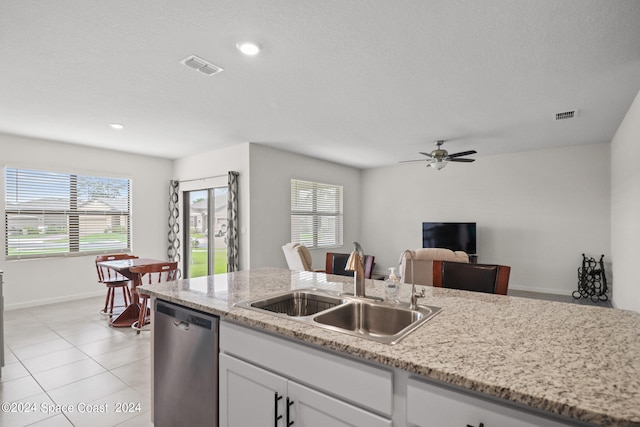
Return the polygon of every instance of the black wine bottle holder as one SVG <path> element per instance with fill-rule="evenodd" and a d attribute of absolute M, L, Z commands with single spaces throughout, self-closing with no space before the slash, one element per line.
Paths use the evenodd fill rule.
<path fill-rule="evenodd" d="M 578 270 L 578 290 L 573 291 L 572 295 L 574 299 L 589 298 L 594 302 L 605 301 L 609 300 L 607 294 L 608 289 L 603 259 L 605 255 L 601 255 L 600 260 L 596 261 L 593 257 L 588 258 L 585 254 L 582 254 L 582 263 Z"/>

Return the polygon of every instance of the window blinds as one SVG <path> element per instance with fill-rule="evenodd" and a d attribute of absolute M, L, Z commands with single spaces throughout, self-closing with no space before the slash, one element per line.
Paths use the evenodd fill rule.
<path fill-rule="evenodd" d="M 343 187 L 334 185 L 291 179 L 291 241 L 299 243 L 311 248 L 327 248 L 343 246 Z"/>
<path fill-rule="evenodd" d="M 131 247 L 131 181 L 127 179 L 81 175 L 12 168 L 5 168 L 5 235 L 6 246 L 5 254 L 8 259 L 63 255 L 130 251 Z"/>

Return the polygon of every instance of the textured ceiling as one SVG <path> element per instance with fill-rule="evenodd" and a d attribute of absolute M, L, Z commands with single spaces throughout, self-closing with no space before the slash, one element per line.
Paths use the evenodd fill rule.
<path fill-rule="evenodd" d="M 640 0 L 411 0 L 264 0 L 260 1 L 168 0 L 58 0 L 54 1 L 8 0 L 0 2 L 0 132 L 50 139 L 170 158 L 177 158 L 238 143 L 254 142 L 364 168 L 392 164 L 402 160 L 418 158 L 417 151 L 430 151 L 436 139 L 450 140 L 445 146 L 450 152 L 475 149 L 482 155 L 570 145 L 609 142 L 640 87 Z M 225 69 L 221 74 L 208 77 L 183 66 L 179 62 L 193 53 Z M 249 38 L 264 46 L 258 57 L 245 57 L 236 50 L 235 43 Z M 554 113 L 579 108 L 578 118 L 555 122 Z M 125 123 L 125 130 L 116 131 L 107 126 L 111 122 Z"/>

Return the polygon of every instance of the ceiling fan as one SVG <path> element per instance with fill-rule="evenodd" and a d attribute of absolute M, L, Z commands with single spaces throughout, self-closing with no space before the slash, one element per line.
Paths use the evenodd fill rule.
<path fill-rule="evenodd" d="M 475 159 L 461 158 L 461 157 L 478 153 L 474 150 L 473 150 L 449 154 L 447 151 L 441 148 L 445 140 L 439 140 L 435 142 L 437 148 L 430 153 L 422 152 L 418 153 L 427 157 L 424 159 L 402 161 L 399 163 L 418 162 L 426 161 L 427 165 L 438 170 L 444 168 L 449 161 L 454 162 L 464 162 L 468 163 L 476 161 Z"/>

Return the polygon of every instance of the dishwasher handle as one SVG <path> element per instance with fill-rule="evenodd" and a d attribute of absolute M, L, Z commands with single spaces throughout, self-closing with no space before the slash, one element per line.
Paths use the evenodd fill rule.
<path fill-rule="evenodd" d="M 190 328 L 190 324 L 181 320 L 174 320 L 173 322 L 174 326 L 184 331 L 188 331 Z"/>
<path fill-rule="evenodd" d="M 190 329 L 193 326 L 215 331 L 217 328 L 217 317 L 198 312 L 160 300 L 156 300 L 155 308 L 156 312 L 164 314 L 173 318 L 173 322 L 174 326 L 186 331 Z"/>

